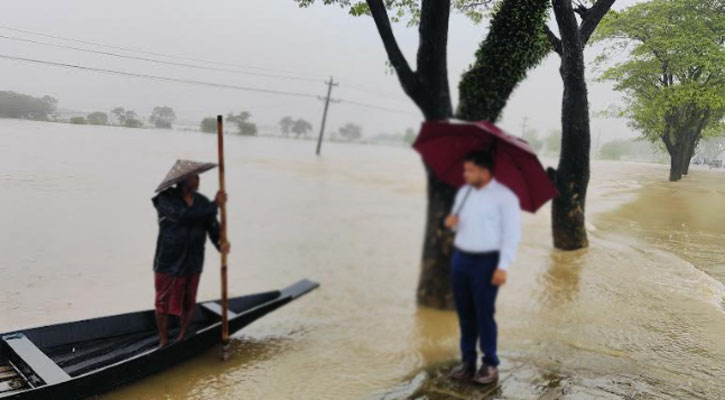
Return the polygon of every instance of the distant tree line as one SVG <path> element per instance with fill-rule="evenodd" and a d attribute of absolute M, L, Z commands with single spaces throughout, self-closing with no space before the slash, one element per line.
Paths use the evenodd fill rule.
<path fill-rule="evenodd" d="M 0 91 L 0 118 L 13 118 L 37 120 L 43 121 L 51 119 L 56 112 L 58 100 L 51 96 L 35 97 L 10 91 Z"/>
<path fill-rule="evenodd" d="M 229 113 L 226 118 L 227 122 L 237 127 L 237 134 L 247 136 L 255 136 L 259 133 L 256 124 L 251 121 L 251 113 L 242 110 L 239 114 Z M 217 133 L 217 119 L 214 117 L 208 117 L 201 120 L 200 128 L 202 132 L 211 133 Z"/>
<path fill-rule="evenodd" d="M 289 116 L 284 116 L 279 122 L 280 129 L 283 137 L 289 137 L 290 133 L 294 133 L 298 139 L 302 136 L 306 136 L 308 132 L 312 131 L 313 127 L 309 122 L 301 118 L 295 119 Z"/>

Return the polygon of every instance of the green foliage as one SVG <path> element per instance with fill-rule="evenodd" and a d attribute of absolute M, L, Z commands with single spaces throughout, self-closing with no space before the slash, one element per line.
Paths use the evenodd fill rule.
<path fill-rule="evenodd" d="M 625 140 L 614 140 L 604 144 L 599 151 L 599 154 L 602 159 L 609 160 L 619 160 L 628 154 L 628 148 L 629 142 Z"/>
<path fill-rule="evenodd" d="M 677 145 L 700 134 L 692 132 L 700 122 L 704 122 L 704 128 L 701 133 L 705 136 L 711 135 L 718 130 L 717 126 L 725 115 L 725 15 L 723 2 L 718 0 L 653 0 L 645 3 L 639 3 L 621 12 L 613 12 L 602 21 L 594 39 L 607 42 L 607 51 L 597 58 L 597 65 L 606 67 L 600 79 L 614 81 L 616 89 L 626 93 L 626 105 L 622 113 L 646 139 L 654 142 L 665 139 Z M 617 62 L 622 51 L 629 52 L 629 58 L 623 62 Z"/>
<path fill-rule="evenodd" d="M 125 119 L 123 126 L 130 128 L 139 128 L 143 127 L 143 123 L 139 120 L 137 115 L 135 112 L 131 111 L 127 111 Z"/>
<path fill-rule="evenodd" d="M 708 160 L 714 160 L 719 158 L 725 151 L 725 136 L 719 136 L 717 137 L 712 137 L 701 141 L 698 148 L 698 154 L 701 155 Z"/>
<path fill-rule="evenodd" d="M 235 115 L 232 113 L 227 114 L 227 121 L 236 125 L 238 129 L 238 134 L 248 136 L 252 136 L 257 135 L 257 125 L 251 122 L 251 113 L 242 110 L 239 114 Z"/>
<path fill-rule="evenodd" d="M 384 0 L 385 5 L 390 17 L 393 22 L 403 22 L 410 27 L 418 24 L 421 12 L 421 0 Z M 488 11 L 495 2 L 495 0 L 452 0 L 451 3 L 452 8 L 465 15 L 476 23 L 480 23 L 488 13 Z M 350 15 L 357 16 L 361 16 L 370 15 L 370 11 L 366 1 L 358 0 L 319 0 L 326 5 L 335 5 L 348 9 Z M 316 0 L 294 0 L 302 7 L 308 7 L 315 3 Z"/>
<path fill-rule="evenodd" d="M 285 137 L 289 136 L 291 129 L 295 122 L 293 118 L 289 116 L 284 116 L 279 122 L 280 128 L 282 133 Z"/>
<path fill-rule="evenodd" d="M 202 120 L 200 126 L 201 131 L 207 133 L 217 133 L 217 118 L 213 117 L 207 117 Z"/>
<path fill-rule="evenodd" d="M 176 119 L 175 113 L 171 107 L 165 106 L 158 106 L 153 108 L 152 114 L 149 119 L 149 122 L 153 124 L 157 128 L 167 129 L 171 129 L 173 123 Z"/>
<path fill-rule="evenodd" d="M 47 120 L 55 113 L 57 105 L 57 100 L 50 96 L 46 96 L 38 98 L 24 94 L 8 91 L 0 91 L 0 118 L 20 118 L 36 120 Z"/>
<path fill-rule="evenodd" d="M 623 139 L 619 139 L 604 143 L 599 150 L 598 155 L 599 159 L 612 160 L 647 160 L 651 161 L 658 160 L 661 156 L 661 154 L 653 148 L 651 144 L 643 140 Z"/>
<path fill-rule="evenodd" d="M 107 114 L 103 112 L 93 112 L 87 116 L 87 120 L 88 124 L 95 125 L 105 125 L 107 124 L 109 119 Z"/>
<path fill-rule="evenodd" d="M 122 107 L 115 107 L 111 112 L 115 117 L 117 121 L 118 125 L 131 128 L 139 128 L 143 126 L 143 123 L 139 119 L 138 115 L 134 111 L 126 110 Z"/>
<path fill-rule="evenodd" d="M 458 118 L 469 120 L 483 120 L 496 121 L 500 115 L 514 89 L 526 76 L 528 70 L 538 65 L 551 50 L 551 46 L 545 32 L 545 25 L 550 4 L 548 0 L 503 1 L 495 9 L 488 35 L 477 51 L 475 63 L 463 75 L 459 85 L 459 104 L 457 114 Z"/>
<path fill-rule="evenodd" d="M 115 118 L 118 124 L 122 125 L 122 119 L 125 114 L 125 109 L 122 107 L 117 107 L 111 110 L 111 116 L 112 114 Z"/>
<path fill-rule="evenodd" d="M 77 117 L 71 117 L 69 121 L 72 124 L 86 125 L 87 123 L 86 119 L 85 118 L 80 116 L 75 116 Z"/>
<path fill-rule="evenodd" d="M 348 123 L 338 129 L 338 133 L 347 140 L 355 140 L 359 139 L 362 135 L 362 127 L 356 124 L 352 123 Z"/>
<path fill-rule="evenodd" d="M 308 122 L 302 119 L 297 119 L 293 124 L 291 128 L 291 131 L 297 135 L 297 137 L 306 135 L 307 133 L 313 129 L 313 126 Z"/>

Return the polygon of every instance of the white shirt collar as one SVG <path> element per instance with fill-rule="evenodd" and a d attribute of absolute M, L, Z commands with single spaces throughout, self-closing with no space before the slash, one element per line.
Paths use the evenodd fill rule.
<path fill-rule="evenodd" d="M 472 185 L 468 185 L 470 186 L 477 192 L 488 190 L 493 188 L 498 185 L 498 181 L 494 178 L 492 178 L 489 182 L 488 184 L 487 184 L 483 187 L 479 189 Z"/>

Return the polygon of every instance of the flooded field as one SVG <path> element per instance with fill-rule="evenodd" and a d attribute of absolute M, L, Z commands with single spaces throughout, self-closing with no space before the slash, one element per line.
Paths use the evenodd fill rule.
<path fill-rule="evenodd" d="M 142 381 L 101 397 L 105 399 L 292 399 L 357 399 L 402 398 L 424 394 L 430 398 L 632 398 L 715 399 L 725 394 L 725 313 L 723 309 L 725 273 L 725 172 L 696 170 L 680 183 L 668 183 L 666 166 L 636 163 L 594 162 L 588 207 L 591 248 L 568 254 L 552 250 L 548 208 L 524 218 L 523 243 L 506 287 L 499 293 L 498 314 L 503 373 L 500 388 L 490 393 L 458 391 L 437 383 L 438 366 L 457 358 L 457 325 L 454 313 L 416 308 L 414 298 L 425 213 L 425 179 L 418 156 L 408 148 L 325 143 L 322 158 L 315 157 L 312 141 L 227 137 L 227 183 L 229 195 L 230 292 L 234 295 L 281 287 L 303 277 L 320 281 L 321 289 L 255 323 L 234 337 L 231 361 L 220 363 L 217 349 Z M 157 228 L 150 196 L 176 158 L 215 161 L 216 139 L 208 134 L 0 120 L 0 292 L 0 331 L 151 308 L 153 303 L 152 261 Z M 203 300 L 219 297 L 218 256 L 210 247 L 198 297 Z M 216 174 L 202 175 L 201 192 L 211 196 L 217 189 Z"/>

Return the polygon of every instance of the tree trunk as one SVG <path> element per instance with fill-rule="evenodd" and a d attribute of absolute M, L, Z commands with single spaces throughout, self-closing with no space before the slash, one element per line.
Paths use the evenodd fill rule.
<path fill-rule="evenodd" d="M 681 154 L 682 152 L 680 146 L 675 145 L 669 152 L 671 160 L 669 180 L 673 182 L 679 181 L 682 177 L 682 158 Z"/>
<path fill-rule="evenodd" d="M 412 71 L 396 41 L 383 0 L 366 0 L 390 61 L 406 94 L 413 100 L 422 112 L 426 120 L 446 119 L 452 117 L 452 107 L 448 82 L 447 59 L 447 40 L 450 6 L 450 0 L 422 0 L 421 5 L 417 59 L 417 71 Z M 482 46 L 487 54 L 477 54 L 478 82 L 487 82 L 496 71 L 506 71 L 511 73 L 506 79 L 492 86 L 488 85 L 481 91 L 470 94 L 483 98 L 495 94 L 497 100 L 492 103 L 478 102 L 471 96 L 467 97 L 469 111 L 495 120 L 517 82 L 525 77 L 525 70 L 536 65 L 545 54 L 546 44 L 542 44 L 538 37 L 542 35 L 546 14 L 543 10 L 543 0 L 503 0 L 500 8 L 508 12 L 497 12 L 493 18 L 491 30 L 499 33 Z M 437 308 L 452 309 L 453 305 L 450 281 L 450 260 L 453 238 L 453 234 L 443 227 L 443 220 L 452 207 L 455 190 L 441 182 L 427 168 L 428 182 L 428 211 L 417 297 L 418 304 Z M 536 39 L 516 36 L 516 42 L 512 41 L 509 31 L 526 19 L 525 35 L 537 35 Z M 534 13 L 541 19 L 537 26 L 534 22 L 527 13 Z M 493 56 L 488 65 L 482 65 L 489 53 Z M 526 50 L 520 47 L 518 40 L 524 40 L 527 44 Z M 475 109 L 483 103 L 488 107 L 482 111 Z M 530 50 L 537 54 L 520 54 Z M 530 8 L 530 4 L 536 4 L 535 10 Z"/>
<path fill-rule="evenodd" d="M 588 239 L 585 224 L 585 211 L 586 195 L 590 174 L 590 126 L 587 87 L 585 77 L 585 68 L 583 52 L 584 44 L 581 39 L 578 26 L 570 0 L 554 0 L 553 5 L 561 37 L 561 63 L 560 72 L 564 86 L 562 105 L 562 144 L 558 167 L 553 176 L 560 195 L 553 200 L 552 209 L 552 227 L 554 247 L 564 250 L 573 250 L 588 247 Z"/>
<path fill-rule="evenodd" d="M 457 117 L 468 120 L 486 119 L 493 121 L 497 119 L 510 95 L 519 82 L 524 79 L 528 70 L 537 65 L 551 49 L 543 33 L 548 0 L 504 0 L 499 9 L 494 15 L 488 35 L 478 51 L 476 65 L 462 77 L 460 100 L 463 110 Z M 440 181 L 427 168 L 428 184 L 428 208 L 420 275 L 417 292 L 417 300 L 420 305 L 442 309 L 454 309 L 450 277 L 450 263 L 454 234 L 443 226 L 443 221 L 451 210 L 456 190 Z M 422 107 L 427 120 L 450 117 L 450 109 L 442 107 L 436 110 L 436 105 L 450 104 L 447 80 L 433 84 L 438 88 L 427 92 L 447 94 L 416 102 L 427 107 Z M 428 38 L 428 47 L 421 46 L 418 53 L 418 67 L 423 76 L 430 76 L 429 68 L 422 68 L 431 62 L 424 56 L 437 46 L 443 46 L 446 35 Z M 442 23 L 431 18 L 441 18 L 437 12 L 427 19 L 421 18 L 420 39 L 424 41 L 425 31 Z M 446 70 L 444 64 L 434 67 L 439 73 Z M 431 87 L 424 79 L 423 86 Z"/>
<path fill-rule="evenodd" d="M 682 165 L 682 175 L 688 175 L 690 163 L 695 151 L 696 144 L 693 140 L 688 143 L 684 152 L 683 150 Z"/>
<path fill-rule="evenodd" d="M 562 76 L 564 80 L 564 92 L 562 108 L 562 145 L 558 167 L 555 174 L 555 183 L 560 195 L 553 200 L 552 209 L 552 229 L 554 246 L 559 249 L 566 250 L 575 250 L 589 246 L 585 223 L 585 211 L 586 195 L 590 174 L 590 162 L 589 158 L 590 144 L 590 135 L 587 90 L 583 75 L 583 63 L 580 74 L 578 66 L 575 71 L 568 71 L 562 66 Z"/>
<path fill-rule="evenodd" d="M 456 190 L 439 180 L 430 169 L 426 168 L 428 185 L 428 203 L 425 236 L 423 246 L 421 269 L 417 291 L 417 301 L 419 305 L 442 309 L 450 309 L 454 307 L 450 282 L 450 264 L 453 242 L 453 233 L 444 227 L 443 223 L 445 218 L 451 211 Z"/>

